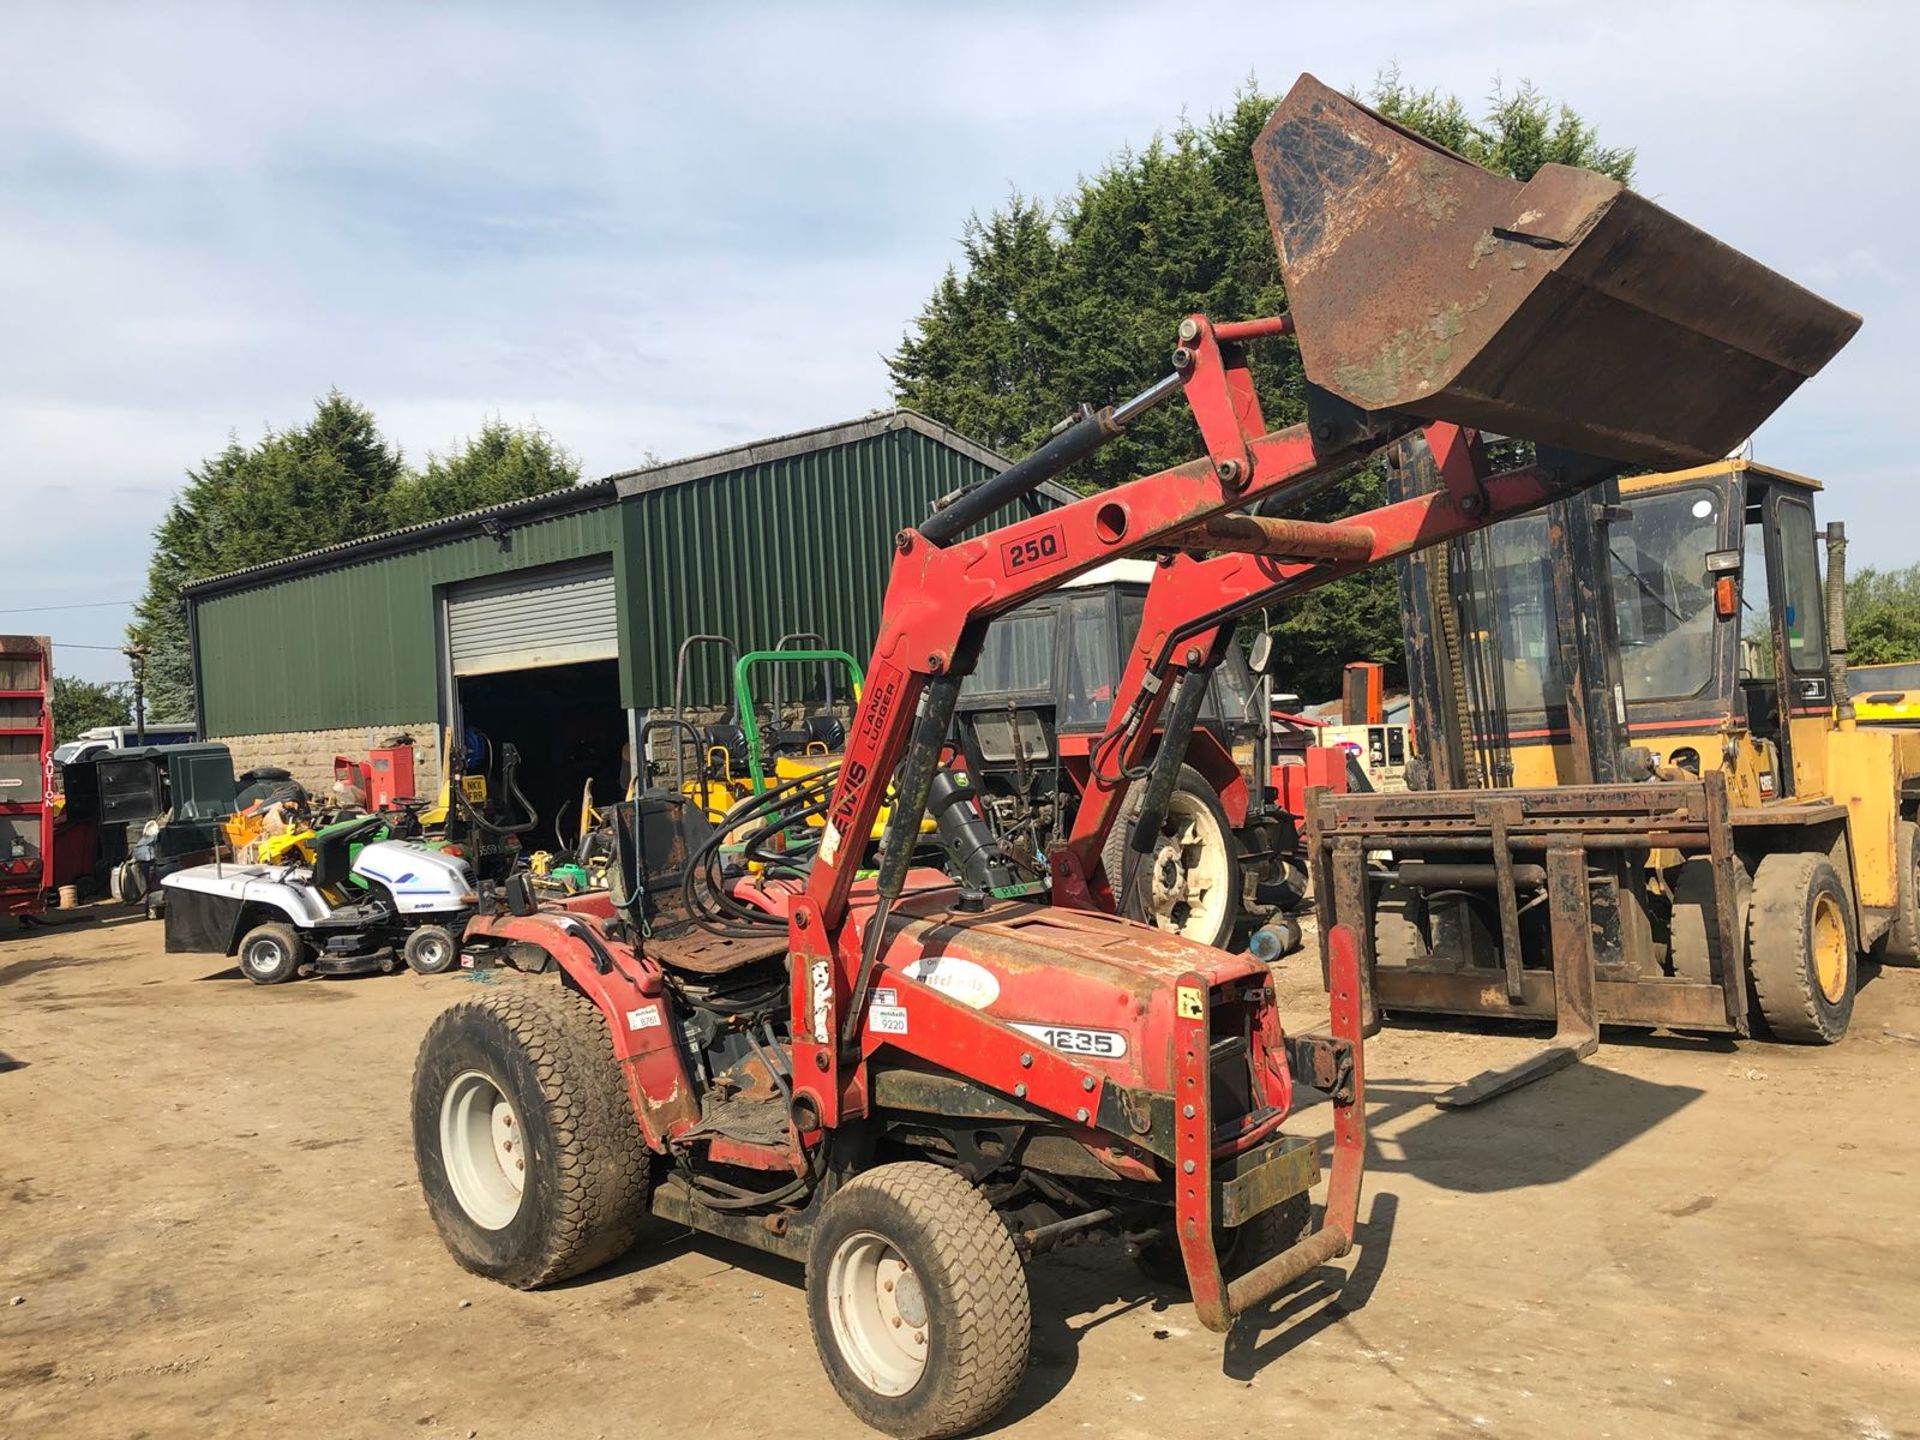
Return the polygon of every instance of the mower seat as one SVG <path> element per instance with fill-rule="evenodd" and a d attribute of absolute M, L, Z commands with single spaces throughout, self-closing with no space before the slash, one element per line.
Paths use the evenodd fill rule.
<path fill-rule="evenodd" d="M 374 837 L 373 832 L 384 829 L 387 820 L 378 814 L 331 826 L 315 835 L 312 842 L 313 851 L 312 882 L 317 888 L 332 889 L 345 884 L 350 876 L 354 845 L 370 842 Z"/>

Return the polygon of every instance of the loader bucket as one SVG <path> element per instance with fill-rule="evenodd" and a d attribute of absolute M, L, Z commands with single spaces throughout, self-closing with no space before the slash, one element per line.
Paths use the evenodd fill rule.
<path fill-rule="evenodd" d="M 1729 453 L 1851 338 L 1861 321 L 1599 173 L 1550 163 L 1525 183 L 1488 172 L 1303 74 L 1255 142 L 1255 158 L 1308 380 L 1367 410 L 1396 410 L 1632 463 L 1672 468 L 1712 461 Z"/>

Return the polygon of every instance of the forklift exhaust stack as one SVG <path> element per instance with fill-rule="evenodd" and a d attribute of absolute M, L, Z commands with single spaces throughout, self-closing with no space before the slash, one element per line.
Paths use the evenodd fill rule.
<path fill-rule="evenodd" d="M 1308 380 L 1368 411 L 1395 410 L 1630 463 L 1676 469 L 1719 459 L 1736 447 L 1852 337 L 1861 317 L 1829 303 L 1599 173 L 1549 163 L 1525 183 L 1488 172 L 1303 74 L 1274 114 L 1255 145 L 1255 158 Z"/>

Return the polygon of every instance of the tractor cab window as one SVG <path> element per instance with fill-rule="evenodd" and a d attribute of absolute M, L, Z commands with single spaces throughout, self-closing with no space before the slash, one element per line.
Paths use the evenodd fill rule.
<path fill-rule="evenodd" d="M 1246 722 L 1257 717 L 1254 699 L 1255 681 L 1239 643 L 1232 643 L 1218 668 L 1201 708 L 1201 719 L 1231 722 Z M 1144 616 L 1145 591 L 1128 588 L 1119 592 L 1120 633 L 1113 649 L 1116 683 L 1138 639 Z M 1107 717 L 1107 708 L 1103 708 L 1098 718 L 1103 722 Z"/>
<path fill-rule="evenodd" d="M 1071 597 L 1066 606 L 1066 686 L 1059 723 L 1063 729 L 1103 727 L 1113 706 L 1122 658 L 1107 593 L 1099 592 Z"/>
<path fill-rule="evenodd" d="M 1052 606 L 1025 608 L 998 618 L 989 625 L 977 667 L 962 685 L 964 695 L 1045 694 L 1051 691 L 1056 609 Z"/>
<path fill-rule="evenodd" d="M 1624 686 L 1628 700 L 1692 698 L 1712 682 L 1715 615 L 1713 579 L 1706 569 L 1706 555 L 1719 545 L 1721 497 L 1711 488 L 1691 487 L 1632 498 L 1629 520 L 1607 527 Z"/>

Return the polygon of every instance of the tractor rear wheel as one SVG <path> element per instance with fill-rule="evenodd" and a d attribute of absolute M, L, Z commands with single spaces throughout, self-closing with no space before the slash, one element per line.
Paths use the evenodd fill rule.
<path fill-rule="evenodd" d="M 1765 855 L 1755 873 L 1748 939 L 1750 979 L 1755 1009 L 1776 1040 L 1830 1045 L 1843 1038 L 1851 1021 L 1856 981 L 1856 953 L 1850 901 L 1838 873 L 1826 856 L 1804 852 L 1783 852 Z"/>
<path fill-rule="evenodd" d="M 1027 1279 L 1007 1227 L 979 1188 L 954 1171 L 918 1161 L 883 1165 L 852 1180 L 826 1201 L 810 1245 L 805 1281 L 811 1329 L 824 1368 L 844 1402 L 864 1423 L 905 1440 L 932 1440 L 969 1431 L 991 1419 L 1010 1400 L 1026 1369 L 1032 1323 Z"/>
<path fill-rule="evenodd" d="M 275 922 L 260 925 L 249 931 L 239 943 L 237 955 L 242 973 L 255 984 L 266 985 L 283 983 L 296 977 L 305 954 L 304 945 L 297 932 L 288 924 Z"/>
<path fill-rule="evenodd" d="M 443 1010 L 423 1040 L 414 1075 L 412 1118 L 417 1167 L 430 1215 L 456 1261 L 473 1272 L 524 1289 L 562 1280 L 614 1259 L 630 1247 L 646 1214 L 652 1160 L 639 1132 L 603 1016 L 586 997 L 560 987 L 516 987 Z"/>
<path fill-rule="evenodd" d="M 1897 824 L 1895 862 L 1896 892 L 1892 925 L 1877 945 L 1876 956 L 1884 961 L 1910 964 L 1920 959 L 1920 826 L 1911 820 L 1902 819 Z"/>
<path fill-rule="evenodd" d="M 1238 844 L 1218 795 L 1198 771 L 1183 764 L 1153 849 L 1144 855 L 1131 849 L 1131 836 L 1146 786 L 1135 785 L 1103 848 L 1103 864 L 1120 913 L 1222 949 L 1229 945 L 1241 913 L 1241 866 Z"/>

